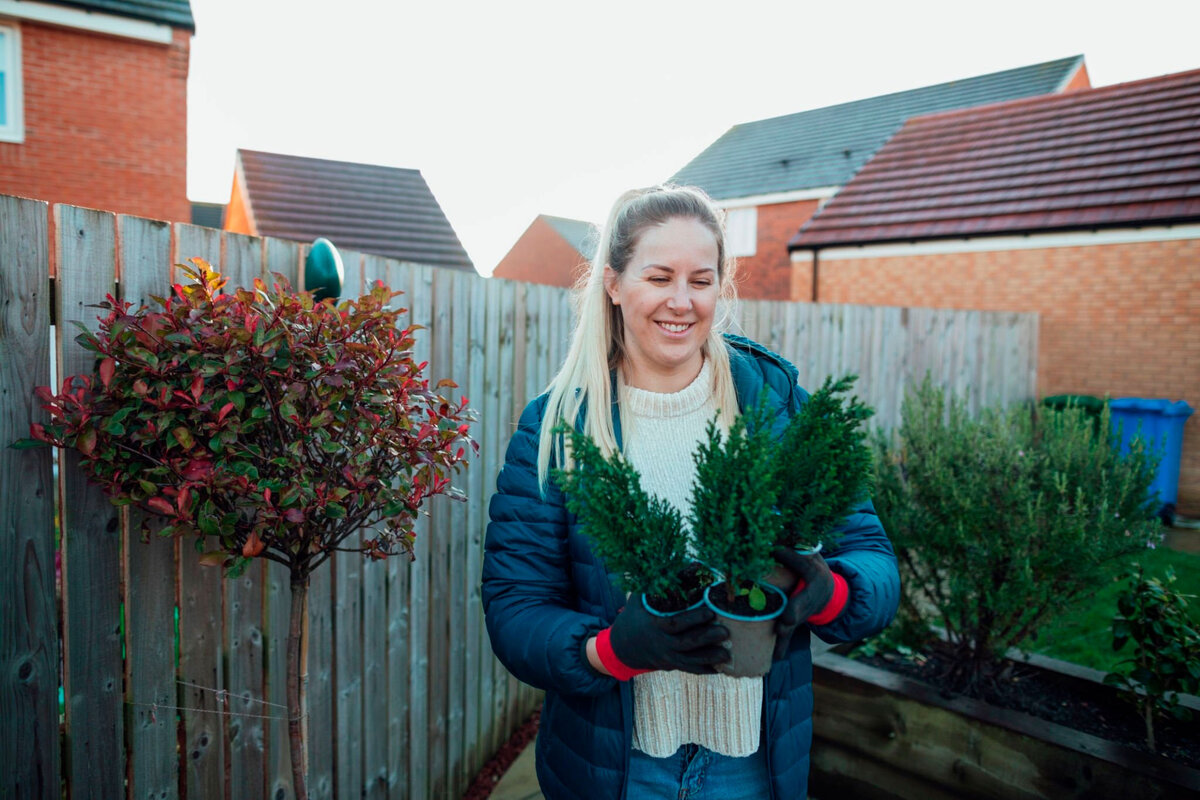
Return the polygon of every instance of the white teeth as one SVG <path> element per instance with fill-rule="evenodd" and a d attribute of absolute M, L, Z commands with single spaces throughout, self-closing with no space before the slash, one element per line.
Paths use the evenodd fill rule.
<path fill-rule="evenodd" d="M 676 324 L 659 322 L 658 324 L 668 331 L 671 332 L 682 332 L 688 329 L 691 325 L 687 324 Z"/>

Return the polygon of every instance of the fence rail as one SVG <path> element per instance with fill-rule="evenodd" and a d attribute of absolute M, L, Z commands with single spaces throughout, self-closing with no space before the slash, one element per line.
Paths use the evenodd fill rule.
<path fill-rule="evenodd" d="M 290 592 L 283 567 L 267 561 L 233 581 L 199 565 L 190 543 L 154 538 L 154 520 L 115 509 L 83 477 L 72 454 L 64 454 L 54 477 L 51 451 L 0 449 L 0 782 L 0 797 L 288 798 L 292 795 L 284 700 L 284 656 Z M 375 561 L 344 554 L 313 575 L 309 600 L 308 716 L 310 792 L 314 798 L 440 798 L 461 796 L 471 778 L 539 701 L 538 693 L 517 681 L 494 659 L 483 627 L 478 586 L 487 503 L 513 425 L 524 404 L 547 384 L 564 355 L 571 319 L 564 291 L 343 251 L 348 296 L 379 280 L 403 292 L 411 321 L 424 325 L 416 344 L 432 378 L 454 377 L 481 417 L 471 430 L 482 449 L 460 480 L 470 499 L 466 505 L 435 497 L 417 527 L 416 561 Z M 277 271 L 299 285 L 304 245 L 0 196 L 0 446 L 27 435 L 29 421 L 46 421 L 32 390 L 59 375 L 91 370 L 90 358 L 73 340 L 73 319 L 96 328 L 96 311 L 86 308 L 109 292 L 138 304 L 168 294 L 172 265 L 197 255 L 215 264 L 238 286 Z M 748 302 L 741 305 L 744 332 L 795 361 L 807 386 L 829 374 L 860 373 L 859 392 L 879 410 L 878 425 L 894 425 L 905 383 L 926 372 L 985 406 L 1033 396 L 1038 318 L 1034 315 Z"/>

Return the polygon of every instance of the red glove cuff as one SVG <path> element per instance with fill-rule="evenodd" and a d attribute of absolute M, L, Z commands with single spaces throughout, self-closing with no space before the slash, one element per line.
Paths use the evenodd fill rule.
<path fill-rule="evenodd" d="M 842 575 L 833 571 L 832 576 L 834 584 L 834 589 L 831 598 L 824 608 L 806 620 L 809 625 L 825 625 L 835 620 L 844 609 L 848 601 L 849 595 L 848 583 Z M 791 593 L 793 597 L 807 586 L 802 579 Z"/>
<path fill-rule="evenodd" d="M 634 669 L 627 666 L 618 658 L 612 648 L 610 640 L 610 627 L 600 631 L 596 636 L 596 649 L 598 658 L 607 671 L 615 678 L 620 681 L 629 681 L 633 676 L 652 671 L 648 669 Z"/>

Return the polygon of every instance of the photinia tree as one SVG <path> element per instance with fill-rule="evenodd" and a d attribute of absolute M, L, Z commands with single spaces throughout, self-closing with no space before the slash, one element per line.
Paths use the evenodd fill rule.
<path fill-rule="evenodd" d="M 253 288 L 223 292 L 227 280 L 201 259 L 192 259 L 193 266 L 179 265 L 193 282 L 174 285 L 172 297 L 155 299 L 156 311 L 107 297 L 98 334 L 85 330 L 76 340 L 98 357 L 93 374 L 67 377 L 58 393 L 45 386 L 36 390 L 52 422 L 31 427 L 32 440 L 79 451 L 83 471 L 119 506 L 132 505 L 167 519 L 161 536 L 193 537 L 201 560 L 236 574 L 253 558 L 267 558 L 289 568 L 292 595 L 287 657 L 289 733 L 296 798 L 305 797 L 300 675 L 305 601 L 311 573 L 335 552 L 358 552 L 375 559 L 412 554 L 414 521 L 425 498 L 440 494 L 463 499 L 450 485 L 451 475 L 464 467 L 472 416 L 465 397 L 453 404 L 436 391 L 457 386 L 448 379 L 431 388 L 413 354 L 415 326 L 397 327 L 404 309 L 387 307 L 397 294 L 380 283 L 356 301 L 316 302 L 311 295 L 257 279 Z M 373 531 L 359 542 L 348 537 L 367 527 Z"/>

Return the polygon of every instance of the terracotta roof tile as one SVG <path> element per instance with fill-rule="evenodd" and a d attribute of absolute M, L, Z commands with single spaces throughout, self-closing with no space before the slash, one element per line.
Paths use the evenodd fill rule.
<path fill-rule="evenodd" d="M 1045 96 L 914 118 L 791 240 L 792 249 L 987 234 L 1003 234 L 1196 221 L 1200 213 L 1200 70 L 1068 94 Z"/>

